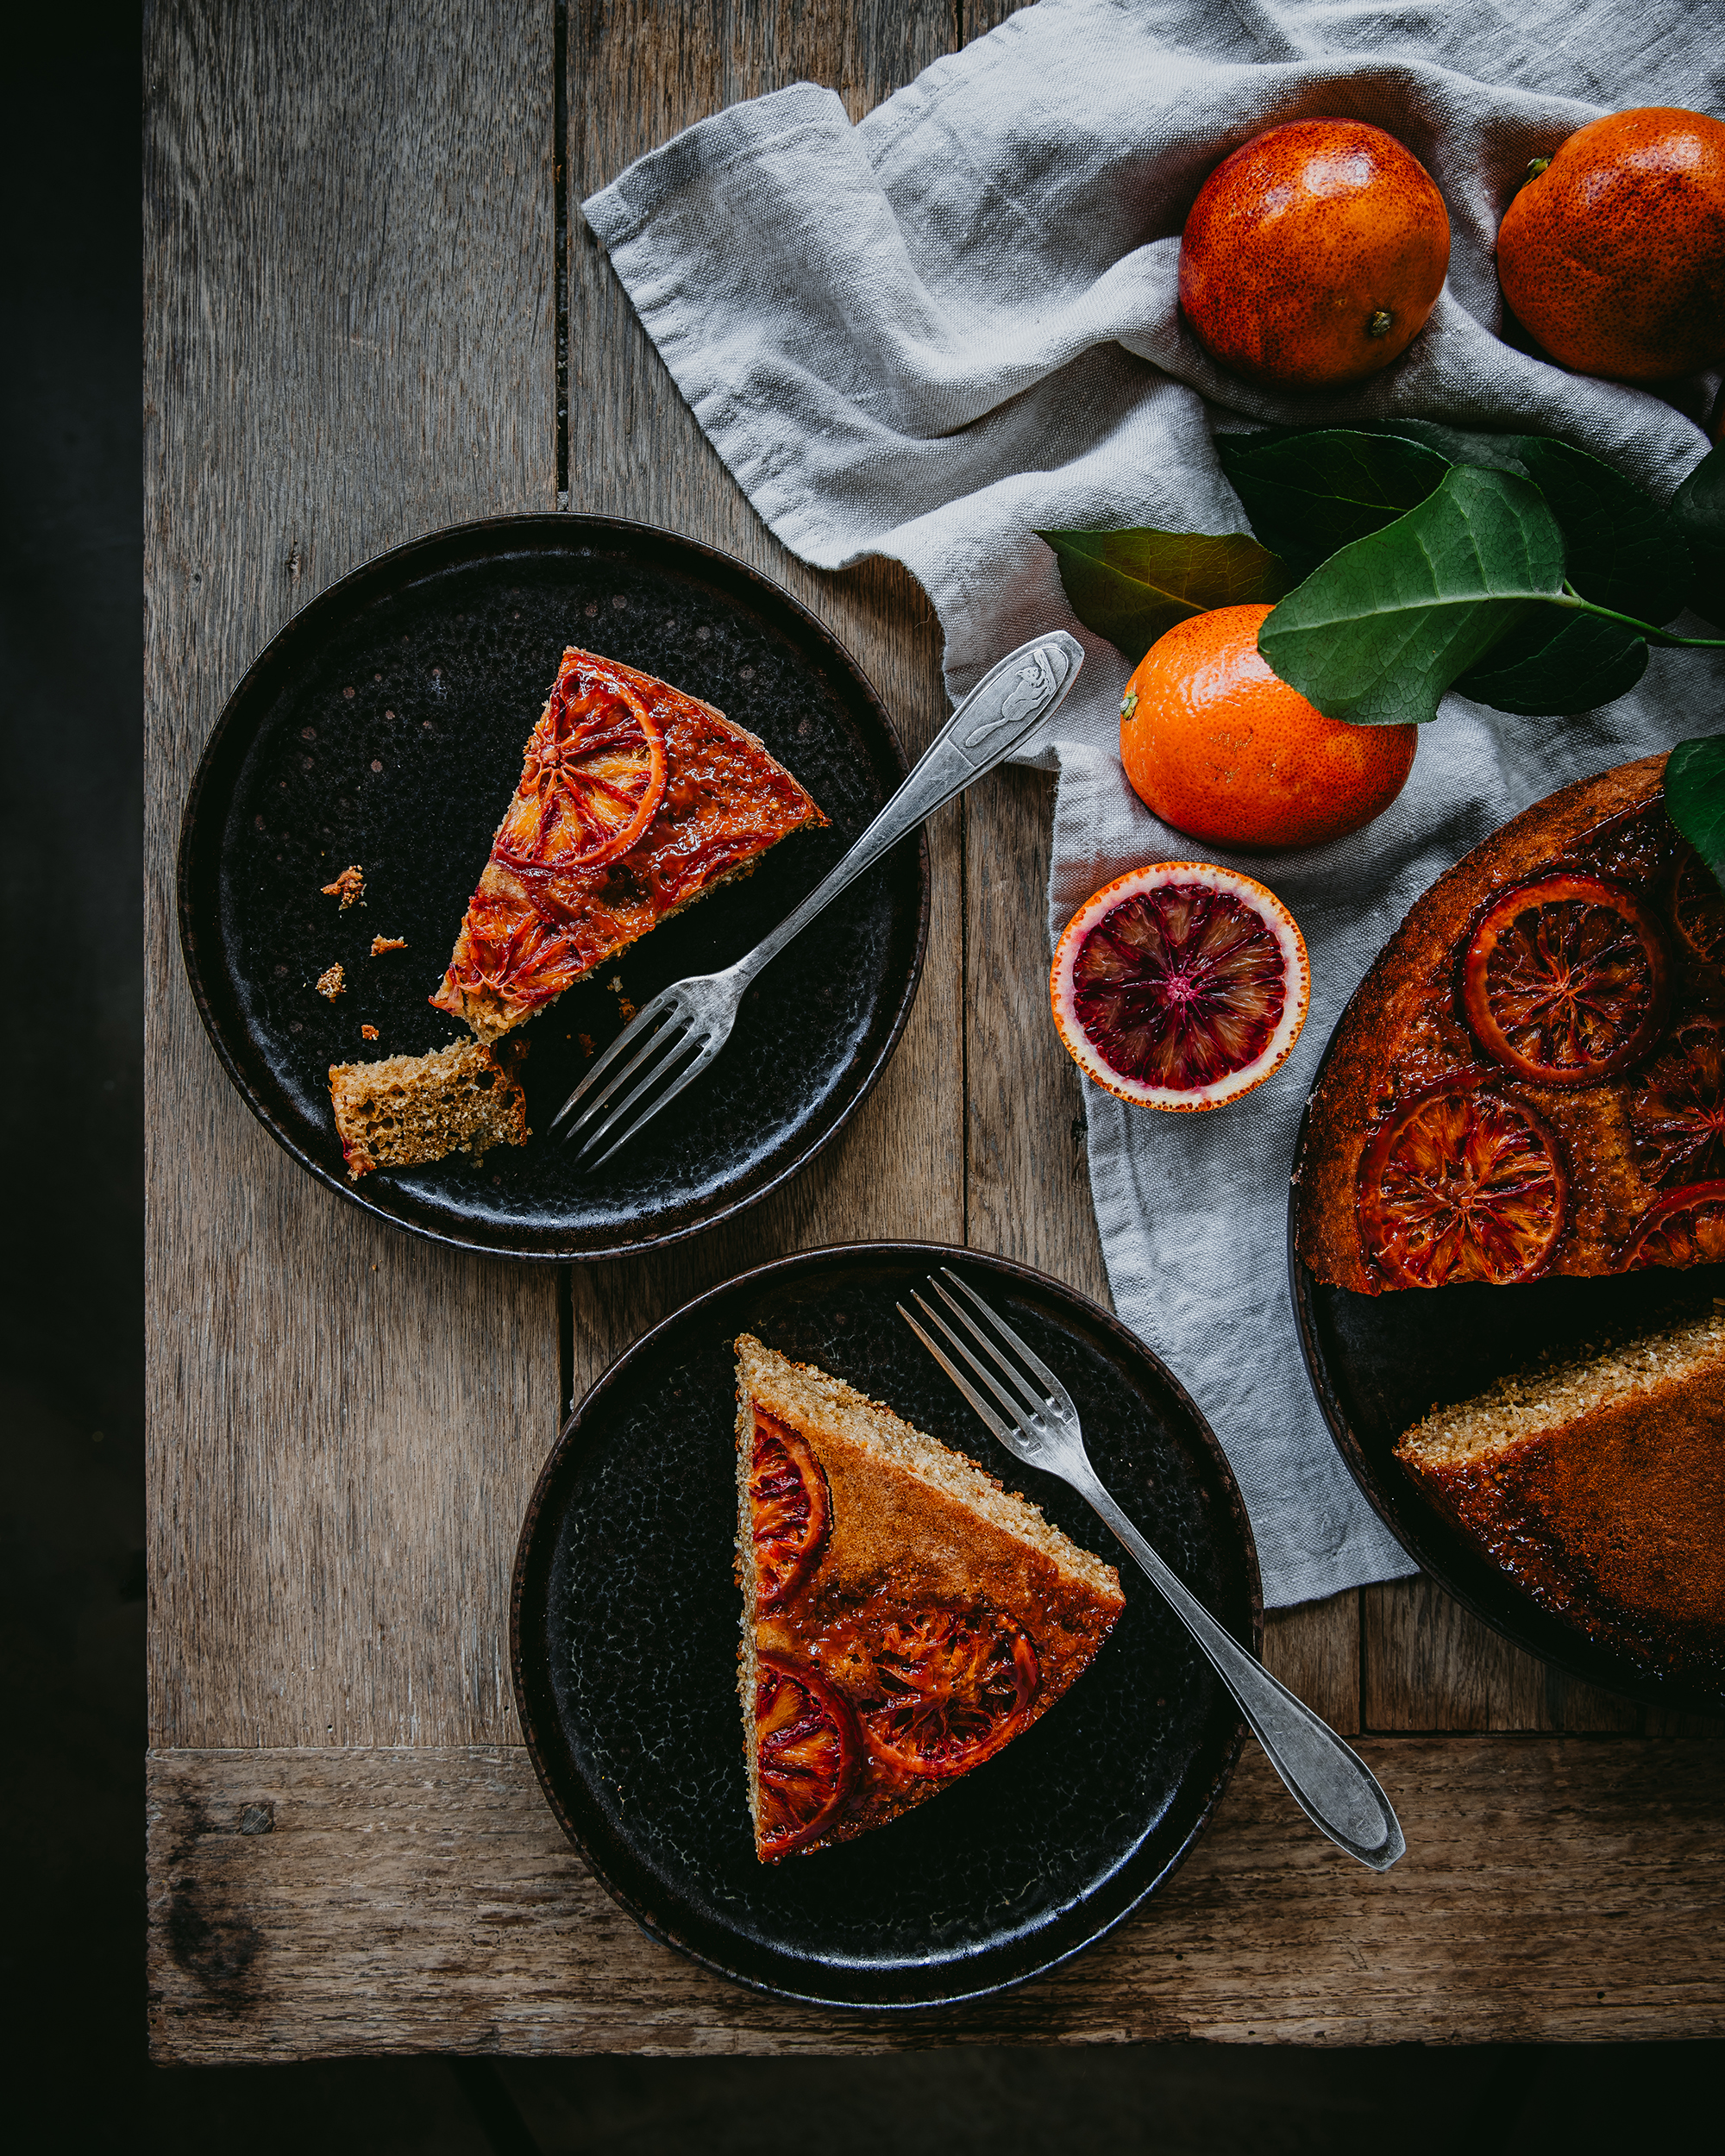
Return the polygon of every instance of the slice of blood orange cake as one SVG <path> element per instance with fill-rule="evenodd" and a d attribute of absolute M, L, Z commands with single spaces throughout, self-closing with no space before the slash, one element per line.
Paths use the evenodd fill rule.
<path fill-rule="evenodd" d="M 791 831 L 828 820 L 798 780 L 750 734 L 698 698 L 614 661 L 573 647 L 565 653 L 549 699 L 527 743 L 521 779 L 505 811 L 433 1005 L 464 1020 L 483 1043 L 496 1040 L 668 918 L 753 865 Z"/>
<path fill-rule="evenodd" d="M 743 1601 L 739 1672 L 750 1800 L 757 1855 L 763 1863 L 833 1846 L 898 1819 L 997 1753 L 1050 1708 L 1089 1665 L 1125 1606 L 1118 1574 L 975 1464 L 837 1378 L 743 1336 L 737 1338 L 737 1569 Z"/>

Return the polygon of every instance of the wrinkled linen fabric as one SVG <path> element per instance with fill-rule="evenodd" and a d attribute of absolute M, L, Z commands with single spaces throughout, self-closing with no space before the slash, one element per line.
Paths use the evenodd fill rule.
<path fill-rule="evenodd" d="M 1603 110 L 1649 103 L 1725 110 L 1725 48 L 1716 9 L 1688 0 L 1457 5 L 1044 0 L 923 75 L 853 127 L 832 91 L 804 84 L 718 114 L 638 161 L 583 208 L 680 389 L 762 517 L 794 553 L 830 569 L 875 552 L 902 560 L 938 607 L 954 699 L 1009 647 L 1056 625 L 1082 636 L 1088 660 L 1077 689 L 1022 760 L 1059 771 L 1048 912 L 1051 936 L 1102 881 L 1139 862 L 1203 853 L 1268 881 L 1301 922 L 1313 959 L 1311 1017 L 1288 1065 L 1246 1100 L 1215 1114 L 1178 1118 L 1127 1108 L 1086 1081 L 1090 1182 L 1115 1307 L 1192 1391 L 1228 1452 L 1251 1515 L 1268 1605 L 1288 1605 L 1413 1568 L 1356 1490 L 1328 1438 L 1300 1357 L 1286 1272 L 1289 1169 L 1298 1120 L 1325 1041 L 1377 949 L 1436 875 L 1505 818 L 1571 779 L 1720 726 L 1725 670 L 1716 654 L 1658 652 L 1631 696 L 1564 721 L 1513 719 L 1448 697 L 1396 804 L 1362 835 L 1313 851 L 1247 856 L 1195 847 L 1143 809 L 1124 781 L 1116 748 L 1126 662 L 1075 621 L 1039 529 L 1137 525 L 1216 533 L 1248 528 L 1213 448 L 1216 429 L 1412 416 L 1477 429 L 1544 429 L 1589 449 L 1665 500 L 1708 447 L 1700 426 L 1717 378 L 1647 392 L 1571 376 L 1500 341 L 1493 235 L 1525 167 Z M 1346 395 L 1280 396 L 1228 376 L 1196 347 L 1176 308 L 1179 231 L 1194 194 L 1220 158 L 1262 128 L 1313 114 L 1363 118 L 1396 135 L 1437 179 L 1452 219 L 1450 279 L 1427 327 L 1397 364 Z M 973 874 L 1013 872 L 971 855 Z"/>

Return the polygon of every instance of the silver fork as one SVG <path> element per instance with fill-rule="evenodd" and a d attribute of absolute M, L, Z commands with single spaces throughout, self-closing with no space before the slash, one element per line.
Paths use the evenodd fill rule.
<path fill-rule="evenodd" d="M 898 841 L 1005 758 L 1065 699 L 1083 662 L 1082 649 L 1075 637 L 1057 630 L 1019 647 L 994 666 L 956 711 L 906 780 L 828 876 L 752 951 L 721 972 L 679 980 L 652 999 L 595 1062 L 553 1119 L 553 1129 L 585 1101 L 563 1136 L 580 1139 L 580 1163 L 596 1165 L 618 1150 L 714 1060 L 731 1032 L 743 994 L 751 981 L 836 896 Z M 593 1150 L 615 1130 L 603 1154 Z M 615 1128 L 640 1103 L 638 1114 Z"/>
<path fill-rule="evenodd" d="M 1314 1825 L 1346 1852 L 1376 1871 L 1387 1871 L 1405 1852 L 1404 1838 L 1389 1800 L 1365 1764 L 1310 1709 L 1240 1646 L 1180 1582 L 1115 1503 L 1088 1459 L 1075 1403 L 1054 1373 L 950 1268 L 941 1268 L 943 1277 L 966 1299 L 969 1310 L 935 1279 L 928 1282 L 971 1344 L 922 1297 L 912 1294 L 925 1317 L 973 1375 L 974 1384 L 900 1303 L 899 1312 L 1000 1442 L 1023 1462 L 1063 1478 L 1088 1501 L 1151 1579 L 1235 1698 L 1249 1726 L 1298 1805 Z M 1004 1411 L 1004 1418 L 977 1390 L 980 1385 Z"/>

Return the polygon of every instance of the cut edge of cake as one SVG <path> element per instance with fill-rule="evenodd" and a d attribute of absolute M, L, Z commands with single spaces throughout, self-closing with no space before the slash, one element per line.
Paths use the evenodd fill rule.
<path fill-rule="evenodd" d="M 419 1056 L 398 1055 L 371 1062 L 330 1066 L 329 1078 L 335 1120 L 351 1181 L 380 1167 L 423 1165 L 463 1149 L 480 1159 L 494 1144 L 520 1145 L 530 1137 L 524 1094 L 515 1075 L 529 1044 L 512 1044 L 501 1057 L 488 1046 L 469 1038 Z"/>
<path fill-rule="evenodd" d="M 1636 1333 L 1631 1338 L 1498 1378 L 1483 1392 L 1447 1407 L 1437 1407 L 1402 1433 L 1395 1448 L 1396 1457 L 1423 1478 L 1447 1469 L 1474 1465 L 1572 1425 L 1584 1416 L 1701 1378 L 1716 1369 L 1725 1383 L 1725 1300 L 1690 1321 Z"/>

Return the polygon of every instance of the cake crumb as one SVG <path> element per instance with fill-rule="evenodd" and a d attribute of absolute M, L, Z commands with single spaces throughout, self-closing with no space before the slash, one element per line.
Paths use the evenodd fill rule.
<path fill-rule="evenodd" d="M 363 870 L 358 863 L 343 869 L 332 882 L 322 887 L 322 894 L 338 897 L 341 911 L 345 911 L 362 897 L 364 887 Z"/>
<path fill-rule="evenodd" d="M 329 967 L 318 979 L 314 985 L 317 993 L 332 1003 L 345 989 L 345 979 L 343 967 L 338 962 Z"/>
<path fill-rule="evenodd" d="M 379 934 L 373 938 L 370 955 L 374 958 L 391 951 L 407 949 L 407 940 L 404 937 L 386 937 Z"/>
<path fill-rule="evenodd" d="M 373 1025 L 363 1024 L 361 1029 L 362 1038 L 370 1041 L 375 1041 L 379 1037 L 379 1031 Z"/>
<path fill-rule="evenodd" d="M 595 1044 L 592 1036 L 585 1031 L 577 1035 L 577 1042 L 585 1058 L 591 1059 L 595 1052 Z"/>

